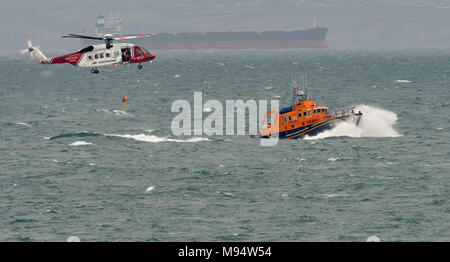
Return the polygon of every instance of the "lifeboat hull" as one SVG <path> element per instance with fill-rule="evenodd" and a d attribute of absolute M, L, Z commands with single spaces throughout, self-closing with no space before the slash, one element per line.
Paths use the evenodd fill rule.
<path fill-rule="evenodd" d="M 339 122 L 353 119 L 358 126 L 361 115 L 354 114 L 356 115 L 348 115 L 334 118 L 325 120 L 321 122 L 311 125 L 302 127 L 295 129 L 282 132 L 278 133 L 278 137 L 282 139 L 301 139 L 307 136 L 314 136 L 327 130 L 331 129 Z"/>

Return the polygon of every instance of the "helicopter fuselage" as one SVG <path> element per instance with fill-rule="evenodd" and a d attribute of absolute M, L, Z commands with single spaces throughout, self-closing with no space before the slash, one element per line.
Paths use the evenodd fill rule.
<path fill-rule="evenodd" d="M 155 56 L 143 48 L 130 43 L 115 43 L 111 44 L 103 44 L 91 45 L 76 52 L 41 61 L 44 64 L 57 64 L 68 63 L 78 67 L 95 68 L 113 65 L 118 65 L 122 64 L 150 62 L 155 58 Z"/>

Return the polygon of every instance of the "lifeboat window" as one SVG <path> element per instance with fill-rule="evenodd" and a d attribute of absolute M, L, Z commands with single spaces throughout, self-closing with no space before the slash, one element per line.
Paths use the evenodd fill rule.
<path fill-rule="evenodd" d="M 291 116 L 289 116 L 289 121 L 291 121 Z"/>
<path fill-rule="evenodd" d="M 312 111 L 311 109 L 308 109 L 308 115 L 311 115 Z"/>
<path fill-rule="evenodd" d="M 304 113 L 303 111 L 303 116 L 306 116 L 307 114 L 306 110 Z"/>
<path fill-rule="evenodd" d="M 285 116 L 284 118 L 284 122 L 287 122 L 287 118 Z"/>
<path fill-rule="evenodd" d="M 302 116 L 302 112 L 299 112 L 298 115 L 299 118 L 303 117 Z"/>

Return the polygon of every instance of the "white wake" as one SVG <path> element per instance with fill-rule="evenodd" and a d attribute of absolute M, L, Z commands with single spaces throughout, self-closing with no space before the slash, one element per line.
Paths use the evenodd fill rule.
<path fill-rule="evenodd" d="M 117 137 L 132 139 L 138 141 L 155 143 L 162 142 L 180 142 L 178 143 L 194 142 L 209 141 L 209 139 L 207 138 L 199 137 L 195 137 L 187 139 L 174 139 L 166 137 L 161 137 L 153 135 L 139 134 L 135 135 L 127 134 L 122 135 L 118 134 L 106 134 L 106 136 L 110 136 Z"/>
<path fill-rule="evenodd" d="M 398 118 L 396 114 L 390 111 L 380 108 L 364 105 L 359 105 L 355 107 L 355 112 L 361 111 L 363 114 L 358 125 L 350 121 L 340 122 L 334 128 L 330 129 L 311 137 L 307 136 L 303 139 L 312 140 L 321 139 L 331 137 L 340 137 L 344 136 L 351 137 L 395 137 L 402 136 L 393 128 Z"/>

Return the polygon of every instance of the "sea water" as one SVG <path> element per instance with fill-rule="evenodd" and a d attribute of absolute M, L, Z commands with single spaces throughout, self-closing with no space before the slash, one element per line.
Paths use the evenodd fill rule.
<path fill-rule="evenodd" d="M 99 75 L 70 65 L 42 65 L 11 55 L 0 58 L 0 200 L 0 241 L 64 241 L 73 236 L 82 241 L 364 241 L 375 234 L 381 241 L 450 241 L 449 201 L 450 141 L 450 49 L 402 49 L 396 50 L 242 50 L 154 51 L 157 58 L 141 70 L 134 65 L 100 69 Z M 282 106 L 290 106 L 292 74 L 298 74 L 300 84 L 305 71 L 308 75 L 308 95 L 331 110 L 355 106 L 363 115 L 359 125 L 340 123 L 332 130 L 301 140 L 280 140 L 276 146 L 262 147 L 259 140 L 243 136 L 173 136 L 170 123 L 177 114 L 170 111 L 174 100 L 185 99 L 193 103 L 193 92 L 203 92 L 203 100 L 216 99 L 225 104 L 225 100 L 279 100 Z M 123 92 L 129 97 L 125 110 L 121 111 Z M 204 110 L 205 117 L 213 110 Z"/>

